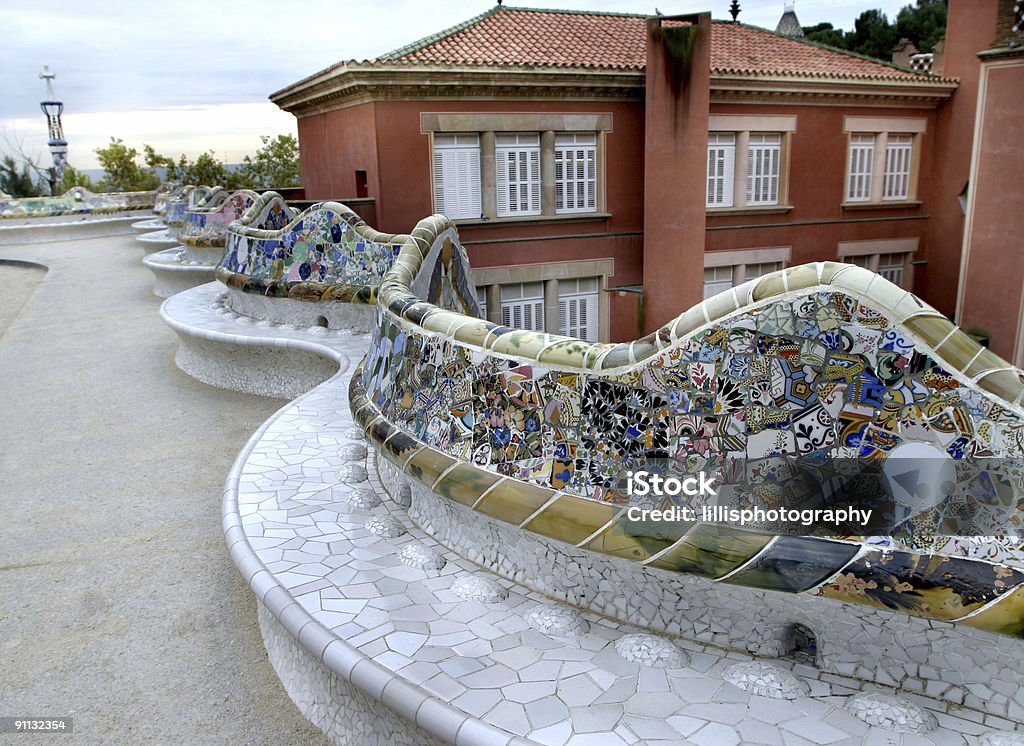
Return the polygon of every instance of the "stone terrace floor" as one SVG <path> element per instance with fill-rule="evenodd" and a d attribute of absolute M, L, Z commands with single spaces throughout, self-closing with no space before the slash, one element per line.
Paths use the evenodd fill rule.
<path fill-rule="evenodd" d="M 32 246 L 0 246 L 0 260 L 21 259 L 49 265 L 49 274 L 0 263 L 0 379 L 3 387 L 0 480 L 0 716 L 73 716 L 75 734 L 57 739 L 61 743 L 145 743 L 324 744 L 326 739 L 298 713 L 268 664 L 259 633 L 253 595 L 233 565 L 224 545 L 220 515 L 223 481 L 245 440 L 283 403 L 209 388 L 178 372 L 172 360 L 177 338 L 158 318 L 159 299 L 151 294 L 152 274 L 142 266 L 143 245 L 130 235 Z"/>

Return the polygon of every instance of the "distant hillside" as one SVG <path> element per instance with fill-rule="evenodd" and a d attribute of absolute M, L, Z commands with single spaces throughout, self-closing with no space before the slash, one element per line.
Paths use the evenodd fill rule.
<path fill-rule="evenodd" d="M 105 171 L 100 168 L 92 168 L 90 169 L 81 169 L 80 172 L 92 179 L 94 183 L 97 183 L 105 177 Z M 243 164 L 239 163 L 226 163 L 225 168 L 230 172 L 235 172 L 239 170 Z M 165 177 L 166 169 L 162 168 L 154 169 L 162 181 Z"/>

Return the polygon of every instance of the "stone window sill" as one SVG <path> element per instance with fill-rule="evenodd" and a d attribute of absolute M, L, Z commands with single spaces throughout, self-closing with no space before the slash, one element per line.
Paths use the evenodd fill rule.
<path fill-rule="evenodd" d="M 923 204 L 921 200 L 903 200 L 895 201 L 869 202 L 845 202 L 841 204 L 842 209 L 847 210 L 868 210 L 891 209 L 906 209 L 918 207 Z"/>
<path fill-rule="evenodd" d="M 783 214 L 793 210 L 793 205 L 767 205 L 765 206 L 751 206 L 720 208 L 707 208 L 707 217 L 718 216 L 766 215 Z"/>
<path fill-rule="evenodd" d="M 536 215 L 516 217 L 508 217 L 480 219 L 454 219 L 455 226 L 524 225 L 559 223 L 567 222 L 606 221 L 612 217 L 611 213 L 603 212 L 590 212 L 588 213 L 568 213 L 552 215 Z"/>

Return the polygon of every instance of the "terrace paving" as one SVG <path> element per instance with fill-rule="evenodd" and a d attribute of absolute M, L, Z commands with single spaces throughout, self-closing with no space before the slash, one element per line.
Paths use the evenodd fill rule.
<path fill-rule="evenodd" d="M 0 440 L 0 665 L 2 716 L 73 716 L 75 733 L 61 743 L 327 743 L 290 702 L 266 659 L 256 620 L 255 601 L 224 548 L 220 511 L 224 476 L 249 436 L 282 403 L 209 388 L 178 372 L 173 361 L 175 334 L 160 321 L 148 271 L 141 265 L 134 234 L 45 245 L 0 247 L 0 378 L 3 382 L 3 425 Z M 49 273 L 1 263 L 14 258 L 48 265 Z"/>

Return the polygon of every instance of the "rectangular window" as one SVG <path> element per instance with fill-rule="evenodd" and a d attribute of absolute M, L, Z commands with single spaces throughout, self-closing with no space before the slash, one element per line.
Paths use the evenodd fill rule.
<path fill-rule="evenodd" d="M 592 133 L 586 134 L 562 133 L 555 136 L 555 213 L 592 212 L 597 210 L 597 158 L 596 135 Z"/>
<path fill-rule="evenodd" d="M 747 187 L 747 205 L 773 205 L 778 204 L 781 152 L 781 134 L 751 134 L 749 137 Z"/>
<path fill-rule="evenodd" d="M 562 334 L 595 343 L 598 337 L 598 278 L 581 278 L 583 279 L 559 280 L 559 325 Z"/>
<path fill-rule="evenodd" d="M 480 147 L 478 134 L 435 134 L 434 139 L 433 167 L 434 171 L 435 210 L 451 218 L 479 218 L 481 214 Z"/>
<path fill-rule="evenodd" d="M 507 327 L 540 331 L 544 331 L 544 307 L 543 282 L 501 285 L 502 324 Z"/>
<path fill-rule="evenodd" d="M 887 140 L 883 195 L 883 200 L 908 200 L 913 140 L 913 135 L 905 134 L 890 134 Z"/>
<path fill-rule="evenodd" d="M 540 147 L 539 136 L 536 132 L 524 134 L 500 134 L 496 136 L 495 157 L 496 161 L 497 201 L 497 216 L 502 217 L 525 215 L 537 215 L 541 214 L 540 163 Z"/>
<path fill-rule="evenodd" d="M 849 256 L 841 259 L 841 260 L 864 268 L 873 271 L 898 286 L 903 287 L 905 278 L 905 269 L 908 253 L 889 253 L 887 254 L 868 254 Z"/>
<path fill-rule="evenodd" d="M 729 266 L 704 268 L 704 299 L 710 298 L 733 287 L 733 267 Z"/>
<path fill-rule="evenodd" d="M 707 179 L 707 207 L 731 207 L 733 203 L 733 187 L 735 156 L 735 135 L 731 133 L 709 133 Z"/>
<path fill-rule="evenodd" d="M 849 171 L 847 193 L 847 201 L 851 202 L 860 201 L 869 201 L 871 197 L 872 165 L 874 156 L 875 136 L 871 134 L 851 134 L 850 141 Z"/>
<path fill-rule="evenodd" d="M 894 284 L 901 287 L 903 286 L 904 278 L 904 268 L 906 255 L 901 253 L 894 254 L 883 254 L 878 256 L 877 273 Z"/>
<path fill-rule="evenodd" d="M 478 305 L 480 309 L 480 318 L 487 319 L 487 286 L 477 286 L 476 290 Z"/>
<path fill-rule="evenodd" d="M 768 263 L 750 264 L 744 265 L 744 282 L 751 280 L 756 279 L 781 269 L 781 264 L 778 262 L 766 262 Z"/>

